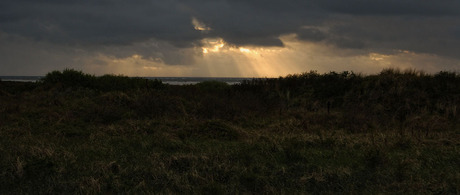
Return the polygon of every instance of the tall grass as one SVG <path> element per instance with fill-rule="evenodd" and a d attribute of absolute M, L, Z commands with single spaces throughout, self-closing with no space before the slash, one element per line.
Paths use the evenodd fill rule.
<path fill-rule="evenodd" d="M 272 79 L 252 79 L 235 86 L 213 81 L 195 85 L 179 86 L 166 85 L 156 81 L 110 75 L 98 77 L 73 70 L 51 72 L 39 83 L 0 82 L 0 194 L 50 193 L 214 193 L 269 193 L 273 194 L 294 193 L 357 193 L 372 194 L 379 193 L 454 194 L 459 192 L 458 162 L 460 161 L 459 144 L 458 106 L 460 102 L 460 74 L 451 72 L 442 72 L 432 75 L 412 70 L 404 71 L 389 69 L 375 75 L 362 75 L 349 72 L 320 74 L 314 71 Z M 328 102 L 331 109 L 327 113 Z"/>

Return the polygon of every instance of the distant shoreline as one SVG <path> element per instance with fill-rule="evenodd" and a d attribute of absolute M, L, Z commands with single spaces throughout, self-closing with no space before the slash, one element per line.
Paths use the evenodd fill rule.
<path fill-rule="evenodd" d="M 196 84 L 205 81 L 219 81 L 224 82 L 231 85 L 236 84 L 238 84 L 245 80 L 250 80 L 254 78 L 231 77 L 139 77 L 151 80 L 157 79 L 160 80 L 165 84 L 176 85 L 183 85 Z M 45 77 L 43 76 L 0 76 L 1 81 L 22 82 L 36 82 Z"/>
<path fill-rule="evenodd" d="M 5 81 L 22 82 L 35 82 L 41 79 L 42 78 L 44 78 L 44 76 L 0 76 L 1 81 Z"/>

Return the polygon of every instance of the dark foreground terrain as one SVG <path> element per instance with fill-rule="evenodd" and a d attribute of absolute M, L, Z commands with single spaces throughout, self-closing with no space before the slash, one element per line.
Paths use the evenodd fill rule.
<path fill-rule="evenodd" d="M 224 83 L 209 81 L 195 85 L 179 86 L 165 85 L 158 81 L 109 75 L 97 77 L 72 70 L 50 72 L 42 81 L 36 83 L 0 82 L 0 194 L 39 193 L 201 193 L 207 194 L 264 193 L 366 193 L 460 194 L 460 131 L 459 118 L 460 94 L 460 77 L 459 73 L 445 72 L 429 75 L 414 71 L 385 70 L 376 75 L 364 76 L 347 72 L 322 74 L 311 72 L 274 79 L 255 79 L 231 86 Z"/>

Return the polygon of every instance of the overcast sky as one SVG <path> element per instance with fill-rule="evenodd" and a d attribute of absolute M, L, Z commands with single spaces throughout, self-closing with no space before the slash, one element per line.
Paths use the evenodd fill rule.
<path fill-rule="evenodd" d="M 270 77 L 315 70 L 322 72 L 349 70 L 368 74 L 380 72 L 384 68 L 411 68 L 428 72 L 449 71 L 460 71 L 460 1 L 455 0 L 240 0 L 63 0 L 1 0 L 0 5 L 0 75 L 43 75 L 50 71 L 71 68 L 98 75 L 107 74 L 122 74 L 132 76 L 206 76 L 229 77 Z"/>

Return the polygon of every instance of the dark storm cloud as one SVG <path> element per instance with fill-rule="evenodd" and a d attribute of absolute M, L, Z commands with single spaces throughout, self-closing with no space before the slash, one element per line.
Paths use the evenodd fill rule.
<path fill-rule="evenodd" d="M 290 0 L 286 1 L 264 0 L 257 0 L 209 1 L 204 0 L 200 1 L 187 1 L 186 5 L 197 13 L 192 13 L 214 30 L 210 33 L 223 38 L 231 44 L 244 45 L 283 46 L 278 37 L 285 34 L 296 33 L 301 41 L 322 42 L 342 48 L 365 50 L 371 52 L 378 52 L 385 53 L 406 50 L 459 58 L 460 40 L 458 36 L 458 26 L 460 26 L 460 2 L 451 0 L 436 1 L 426 0 L 321 0 Z"/>
<path fill-rule="evenodd" d="M 56 1 L 52 0 L 42 1 L 29 1 L 19 0 L 17 1 L 7 1 L 2 3 L 0 14 L 2 23 L 0 29 L 8 33 L 18 34 L 31 37 L 42 40 L 43 39 L 58 42 L 108 44 L 127 44 L 152 38 L 166 40 L 178 46 L 188 46 L 188 44 L 199 39 L 201 35 L 195 30 L 190 22 L 190 16 L 188 13 L 181 11 L 178 5 L 172 1 L 147 1 L 143 0 L 127 1 L 107 0 L 103 1 L 99 0 L 93 1 Z"/>
<path fill-rule="evenodd" d="M 456 17 L 451 17 L 435 18 L 423 16 L 408 16 L 404 17 L 392 16 L 367 16 L 365 17 L 356 17 L 346 20 L 340 24 L 334 25 L 329 29 L 330 37 L 342 37 L 356 41 L 362 42 L 365 48 L 383 52 L 386 50 L 406 50 L 423 53 L 428 53 L 458 58 L 458 52 L 460 52 L 460 38 L 453 36 L 454 27 L 460 25 L 460 20 Z"/>
<path fill-rule="evenodd" d="M 278 46 L 284 46 L 280 40 L 278 36 L 295 32 L 303 25 L 318 25 L 327 15 L 320 13 L 316 10 L 306 6 L 310 2 L 306 1 L 291 2 L 287 1 L 220 1 L 211 1 L 203 0 L 198 2 L 183 1 L 184 5 L 194 10 L 193 14 L 200 20 L 213 29 L 210 35 L 217 36 L 224 38 L 228 43 L 236 45 Z M 301 4 L 302 6 L 296 5 Z"/>
<path fill-rule="evenodd" d="M 357 15 L 409 15 L 432 16 L 437 16 L 460 15 L 460 2 L 455 0 L 441 0 L 437 1 L 429 0 L 349 0 L 345 1 L 341 0 L 330 0 L 328 1 L 318 1 L 321 7 L 331 11 L 336 12 Z"/>
<path fill-rule="evenodd" d="M 239 46 L 247 45 L 264 46 L 284 46 L 279 36 L 295 33 L 300 41 L 321 42 L 343 48 L 372 50 L 377 51 L 408 50 L 459 58 L 460 42 L 459 32 L 460 20 L 460 2 L 453 0 L 432 1 L 428 0 L 282 0 L 173 0 L 169 1 L 149 0 L 66 0 L 2 0 L 0 4 L 0 30 L 7 33 L 60 44 L 79 45 L 131 45 L 136 43 L 154 40 L 165 42 L 179 48 L 197 46 L 204 37 L 221 37 L 229 44 Z M 192 23 L 192 18 L 196 18 L 212 30 L 208 32 L 196 31 Z M 164 54 L 165 58 L 172 55 Z"/>
<path fill-rule="evenodd" d="M 297 36 L 299 39 L 313 42 L 317 42 L 325 40 L 328 36 L 327 33 L 324 32 L 316 28 L 304 28 L 297 31 Z"/>

